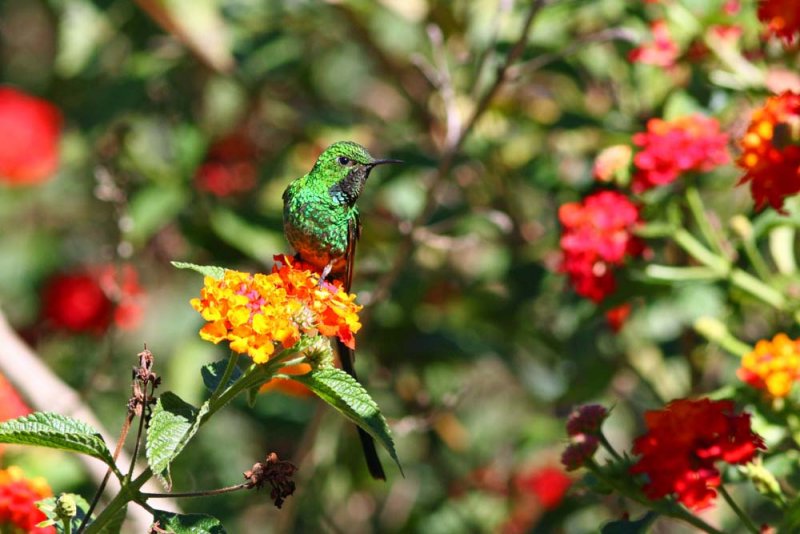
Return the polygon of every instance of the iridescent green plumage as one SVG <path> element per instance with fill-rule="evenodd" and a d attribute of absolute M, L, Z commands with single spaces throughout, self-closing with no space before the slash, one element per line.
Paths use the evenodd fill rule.
<path fill-rule="evenodd" d="M 397 160 L 378 160 L 372 157 L 364 147 L 353 142 L 341 141 L 328 147 L 319 157 L 309 173 L 293 181 L 284 192 L 284 233 L 301 260 L 314 266 L 326 276 L 343 281 L 345 290 L 350 291 L 356 243 L 360 235 L 360 226 L 358 210 L 356 203 L 373 168 L 378 165 Z M 370 473 L 376 478 L 385 478 L 372 438 L 359 427 L 359 434 Z M 354 353 L 339 341 L 338 345 L 342 368 L 352 376 L 356 376 L 353 361 Z"/>

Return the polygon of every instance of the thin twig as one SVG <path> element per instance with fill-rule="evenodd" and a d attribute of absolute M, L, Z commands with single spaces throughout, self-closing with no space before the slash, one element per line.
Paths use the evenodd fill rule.
<path fill-rule="evenodd" d="M 87 524 L 103 493 L 113 470 L 109 467 L 97 489 L 88 509 L 76 531 L 77 534 L 81 533 Z M 133 417 L 133 412 L 129 411 L 121 430 L 113 456 L 114 461 L 116 462 L 121 452 L 128 434 Z"/>
<path fill-rule="evenodd" d="M 52 411 L 79 419 L 95 428 L 107 443 L 114 442 L 112 438 L 88 406 L 82 402 L 79 395 L 50 370 L 29 346 L 25 344 L 11 328 L 0 310 L 0 370 L 35 410 Z M 95 481 L 100 481 L 104 478 L 107 466 L 93 458 L 79 454 L 79 458 Z M 151 518 L 139 509 L 129 508 L 128 517 L 133 520 L 133 531 L 145 533 L 151 522 Z M 107 481 L 114 491 L 121 487 L 115 477 Z M 127 456 L 120 451 L 119 457 L 120 463 L 127 463 Z M 165 505 L 173 510 L 179 510 L 173 502 Z M 158 489 L 154 480 L 150 485 L 154 490 Z"/>
<path fill-rule="evenodd" d="M 403 238 L 397 248 L 391 269 L 384 274 L 378 282 L 369 304 L 385 300 L 392 286 L 406 265 L 414 247 L 414 231 L 425 224 L 431 217 L 436 207 L 439 190 L 452 169 L 455 160 L 465 140 L 477 122 L 484 114 L 506 80 L 510 68 L 521 56 L 528 42 L 528 34 L 537 15 L 545 4 L 545 0 L 533 0 L 525 20 L 519 37 L 503 63 L 497 69 L 494 82 L 478 102 L 471 116 L 450 145 L 446 145 L 435 174 L 427 188 L 425 205 L 420 213 L 406 230 Z M 366 325 L 370 316 L 364 314 L 361 321 Z"/>
<path fill-rule="evenodd" d="M 212 490 L 205 490 L 192 492 L 156 493 L 141 493 L 141 496 L 147 499 L 154 498 L 188 498 L 208 496 L 223 494 L 248 488 L 250 483 L 248 482 Z"/>

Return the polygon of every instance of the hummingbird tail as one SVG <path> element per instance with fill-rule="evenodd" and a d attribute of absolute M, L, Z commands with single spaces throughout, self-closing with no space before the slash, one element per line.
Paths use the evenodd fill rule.
<path fill-rule="evenodd" d="M 385 480 L 386 476 L 377 452 L 374 439 L 365 431 L 361 427 L 357 427 L 358 433 L 361 443 L 366 463 L 371 476 L 375 479 Z M 343 370 L 357 380 L 357 377 L 354 366 L 354 351 L 337 339 L 337 347 Z"/>

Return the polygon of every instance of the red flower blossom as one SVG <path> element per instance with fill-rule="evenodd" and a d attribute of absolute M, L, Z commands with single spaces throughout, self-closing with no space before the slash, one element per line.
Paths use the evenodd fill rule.
<path fill-rule="evenodd" d="M 579 434 L 571 437 L 570 444 L 566 447 L 561 456 L 561 462 L 567 471 L 574 471 L 585 465 L 587 461 L 591 459 L 599 447 L 599 439 L 593 435 L 583 434 Z"/>
<path fill-rule="evenodd" d="M 245 192 L 252 190 L 257 184 L 256 147 L 248 136 L 238 133 L 234 133 L 215 142 L 209 149 L 204 162 L 195 174 L 195 184 L 199 190 L 206 191 L 218 197 L 223 197 Z"/>
<path fill-rule="evenodd" d="M 763 23 L 767 25 L 770 32 L 779 37 L 787 44 L 792 44 L 798 33 L 800 33 L 800 7 L 795 0 L 760 0 L 758 10 L 758 17 Z"/>
<path fill-rule="evenodd" d="M 604 406 L 597 404 L 587 404 L 574 409 L 567 420 L 566 427 L 568 436 L 576 436 L 582 434 L 598 435 L 600 431 L 602 424 L 608 416 L 609 412 Z"/>
<path fill-rule="evenodd" d="M 662 20 L 651 23 L 652 41 L 647 42 L 631 51 L 628 56 L 630 61 L 662 67 L 666 68 L 674 65 L 679 54 L 679 50 L 677 44 L 673 41 L 666 23 Z"/>
<path fill-rule="evenodd" d="M 618 333 L 622 328 L 630 315 L 632 308 L 631 303 L 626 303 L 609 309 L 605 312 L 605 316 L 608 323 L 613 332 Z"/>
<path fill-rule="evenodd" d="M 643 243 L 631 233 L 632 229 L 639 221 L 639 213 L 637 207 L 623 194 L 612 191 L 603 191 L 586 197 L 582 203 L 575 202 L 562 205 L 559 210 L 559 218 L 564 228 L 560 242 L 563 253 L 562 270 L 568 273 L 577 293 L 598 302 L 602 301 L 607 295 L 613 292 L 615 284 L 612 268 L 623 264 L 627 257 L 641 255 L 643 251 Z"/>
<path fill-rule="evenodd" d="M 123 329 L 131 329 L 136 327 L 140 321 L 142 310 L 139 298 L 142 292 L 135 269 L 129 265 L 118 267 L 109 265 L 87 269 L 74 273 L 57 275 L 48 282 L 43 294 L 43 315 L 53 326 L 74 332 L 85 332 L 101 334 L 113 323 Z"/>
<path fill-rule="evenodd" d="M 785 92 L 779 95 L 768 99 L 763 107 L 754 111 L 746 133 L 739 143 L 744 151 L 736 163 L 747 171 L 739 183 L 750 182 L 751 192 L 757 209 L 761 208 L 767 203 L 780 212 L 785 198 L 800 192 L 800 130 L 800 93 Z"/>
<path fill-rule="evenodd" d="M 572 478 L 565 474 L 563 470 L 555 467 L 546 466 L 541 468 L 520 474 L 515 478 L 514 482 L 517 489 L 520 494 L 526 496 L 533 496 L 540 504 L 543 508 L 548 510 L 556 508 L 560 504 L 573 481 Z"/>
<path fill-rule="evenodd" d="M 715 488 L 721 484 L 720 472 L 714 465 L 717 460 L 733 464 L 746 463 L 754 457 L 756 450 L 765 448 L 762 438 L 751 431 L 749 414 L 735 414 L 733 402 L 704 399 L 694 400 L 681 399 L 670 402 L 663 410 L 649 411 L 644 414 L 648 432 L 634 441 L 633 452 L 642 456 L 631 469 L 632 474 L 646 474 L 649 479 L 643 489 L 649 499 L 659 499 L 670 494 L 677 494 L 678 500 L 691 509 L 697 510 L 710 506 L 716 495 Z"/>
<path fill-rule="evenodd" d="M 40 500 L 51 496 L 51 491 L 45 480 L 40 477 L 32 479 L 25 478 L 24 474 L 19 467 L 12 466 L 5 470 L 0 470 L 0 530 L 5 531 L 2 526 L 11 526 L 13 533 L 15 527 L 26 533 L 33 534 L 53 534 L 57 531 L 51 526 L 39 528 L 35 526 L 46 519 L 45 514 L 36 507 L 35 503 Z"/>
<path fill-rule="evenodd" d="M 729 136 L 719 130 L 719 124 L 715 119 L 696 114 L 667 122 L 661 119 L 655 118 L 648 121 L 647 132 L 636 133 L 633 137 L 633 142 L 643 149 L 634 156 L 634 165 L 638 170 L 634 176 L 632 187 L 635 192 L 641 192 L 654 187 L 671 183 L 682 173 L 688 171 L 699 171 L 706 172 L 728 162 L 730 158 L 726 148 Z"/>
<path fill-rule="evenodd" d="M 12 185 L 27 185 L 41 183 L 50 177 L 58 167 L 58 148 L 62 118 L 59 110 L 48 102 L 28 95 L 12 88 L 6 86 L 0 88 L 0 181 Z"/>

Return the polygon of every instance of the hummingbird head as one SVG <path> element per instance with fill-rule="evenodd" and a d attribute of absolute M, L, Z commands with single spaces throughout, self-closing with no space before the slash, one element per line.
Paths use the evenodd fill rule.
<path fill-rule="evenodd" d="M 312 176 L 319 177 L 326 186 L 334 201 L 343 204 L 354 205 L 361 193 L 372 169 L 376 166 L 387 163 L 400 163 L 399 159 L 374 159 L 363 146 L 351 141 L 339 141 L 329 146 L 318 158 L 311 172 Z"/>

